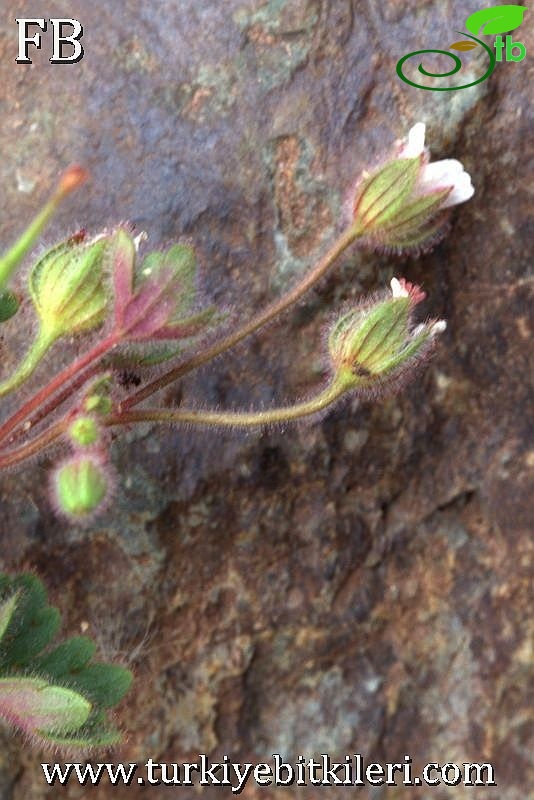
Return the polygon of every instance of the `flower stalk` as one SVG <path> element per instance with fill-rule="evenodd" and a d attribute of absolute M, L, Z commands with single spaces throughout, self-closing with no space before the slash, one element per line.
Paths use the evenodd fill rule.
<path fill-rule="evenodd" d="M 41 234 L 64 200 L 87 180 L 88 174 L 84 169 L 78 166 L 71 166 L 62 176 L 53 194 L 19 238 L 5 254 L 0 257 L 0 292 L 5 289 L 14 272 Z"/>
<path fill-rule="evenodd" d="M 60 440 L 71 450 L 56 470 L 52 482 L 57 510 L 72 520 L 90 519 L 108 503 L 113 486 L 106 429 L 145 422 L 222 427 L 251 428 L 294 421 L 321 413 L 349 392 L 377 394 L 409 375 L 429 353 L 446 323 L 433 320 L 414 326 L 414 310 L 424 298 L 424 291 L 402 279 L 392 279 L 391 290 L 364 300 L 338 317 L 328 337 L 330 381 L 309 400 L 253 412 L 139 407 L 145 400 L 185 375 L 226 352 L 295 305 L 324 276 L 349 245 L 393 250 L 420 249 L 431 244 L 442 230 L 447 209 L 472 197 L 473 187 L 460 162 L 450 159 L 431 163 L 424 141 L 425 127 L 419 122 L 391 158 L 373 172 L 365 175 L 355 191 L 352 219 L 318 262 L 293 287 L 228 334 L 193 350 L 194 342 L 221 322 L 214 309 L 197 307 L 197 262 L 190 244 L 178 244 L 140 259 L 138 250 L 146 235 L 134 237 L 126 224 L 88 240 L 83 232 L 67 239 L 42 256 L 30 273 L 29 291 L 39 325 L 36 339 L 11 376 L 0 382 L 0 397 L 18 390 L 29 380 L 47 352 L 63 337 L 94 336 L 92 345 L 23 401 L 0 425 L 0 469 L 16 465 Z M 86 173 L 74 167 L 63 176 L 54 195 L 16 243 L 0 261 L 0 324 L 17 312 L 18 300 L 6 287 L 14 271 L 64 197 L 84 182 Z M 120 385 L 143 383 L 138 374 L 119 380 L 124 365 L 143 371 L 171 359 L 175 362 L 133 391 L 124 391 Z"/>

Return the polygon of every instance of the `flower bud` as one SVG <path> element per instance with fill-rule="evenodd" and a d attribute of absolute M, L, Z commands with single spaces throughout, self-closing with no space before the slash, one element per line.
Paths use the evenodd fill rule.
<path fill-rule="evenodd" d="M 70 426 L 68 432 L 70 438 L 74 446 L 84 448 L 93 446 L 100 440 L 100 433 L 98 425 L 94 418 L 87 416 L 80 416 L 73 421 Z"/>
<path fill-rule="evenodd" d="M 442 212 L 447 208 L 469 199 L 474 193 L 470 178 L 458 160 L 450 159 L 429 163 L 429 154 L 424 144 L 425 128 L 424 123 L 417 123 L 409 132 L 407 142 L 401 146 L 396 156 L 370 175 L 366 175 L 357 190 L 353 206 L 355 236 L 372 246 L 399 251 L 424 247 L 433 242 L 443 232 L 445 216 Z"/>
<path fill-rule="evenodd" d="M 336 373 L 343 374 L 354 387 L 372 386 L 397 377 L 411 364 L 425 355 L 429 350 L 435 335 L 445 329 L 445 323 L 433 321 L 412 329 L 412 310 L 426 296 L 418 287 L 404 281 L 392 278 L 390 295 L 373 300 L 368 304 L 350 311 L 341 317 L 332 328 L 329 338 L 329 350 Z"/>
<path fill-rule="evenodd" d="M 101 460 L 98 456 L 83 454 L 76 454 L 64 462 L 56 469 L 53 479 L 56 503 L 59 511 L 65 515 L 78 521 L 88 517 L 98 511 L 102 509 L 110 493 L 109 479 Z"/>
<path fill-rule="evenodd" d="M 104 284 L 104 264 L 108 242 L 106 237 L 100 236 L 87 243 L 80 242 L 78 238 L 72 238 L 48 251 L 33 268 L 30 278 L 30 289 L 32 298 L 41 322 L 44 337 L 53 340 L 62 335 L 76 333 L 91 330 L 101 324 L 105 317 L 107 304 L 107 296 Z"/>
<path fill-rule="evenodd" d="M 111 390 L 111 373 L 104 373 L 90 384 L 83 402 L 83 409 L 87 414 L 96 415 L 100 417 L 107 415 L 111 412 L 113 405 L 110 394 Z"/>

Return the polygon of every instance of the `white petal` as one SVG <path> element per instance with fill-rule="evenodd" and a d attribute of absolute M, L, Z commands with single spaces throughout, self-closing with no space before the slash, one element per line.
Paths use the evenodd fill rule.
<path fill-rule="evenodd" d="M 438 320 L 432 324 L 431 331 L 430 331 L 432 336 L 442 333 L 446 330 L 447 324 L 445 320 Z"/>
<path fill-rule="evenodd" d="M 415 158 L 421 155 L 425 149 L 425 134 L 426 126 L 422 121 L 414 125 L 409 131 L 406 145 L 402 148 L 401 155 L 404 158 Z"/>
<path fill-rule="evenodd" d="M 463 202 L 464 202 L 471 198 L 474 194 L 474 188 L 471 182 L 470 176 L 467 172 L 463 172 L 460 177 L 455 183 L 453 189 L 445 199 L 442 205 L 443 209 Z"/>
<path fill-rule="evenodd" d="M 401 285 L 401 284 L 397 278 L 393 277 L 390 284 L 393 298 L 408 297 L 408 292 L 405 287 Z"/>
<path fill-rule="evenodd" d="M 446 159 L 425 165 L 422 171 L 419 181 L 419 188 L 425 190 L 434 190 L 452 187 L 451 191 L 442 204 L 442 208 L 446 208 L 468 200 L 475 193 L 472 185 L 470 175 L 465 171 L 461 162 L 455 159 Z"/>
<path fill-rule="evenodd" d="M 454 185 L 456 179 L 463 171 L 463 166 L 460 161 L 453 159 L 446 159 L 426 164 L 423 169 L 420 180 L 426 185 L 433 188 L 437 187 L 441 187 Z"/>

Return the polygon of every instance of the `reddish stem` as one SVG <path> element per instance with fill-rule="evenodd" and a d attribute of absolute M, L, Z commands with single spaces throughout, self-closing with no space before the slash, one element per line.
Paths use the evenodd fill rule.
<path fill-rule="evenodd" d="M 64 419 L 57 422 L 29 442 L 14 450 L 5 452 L 5 454 L 0 454 L 0 469 L 6 468 L 17 464 L 38 453 L 51 444 L 64 433 L 68 425 L 68 416 Z"/>
<path fill-rule="evenodd" d="M 72 380 L 79 373 L 91 364 L 99 359 L 113 348 L 119 341 L 117 333 L 113 332 L 106 338 L 95 345 L 93 349 L 68 366 L 23 405 L 9 418 L 0 427 L 0 444 L 4 441 L 15 428 L 22 423 L 56 392 L 65 384 Z"/>
<path fill-rule="evenodd" d="M 294 288 L 272 303 L 261 312 L 231 334 L 202 351 L 194 355 L 166 373 L 145 386 L 137 392 L 124 400 L 119 406 L 119 412 L 131 408 L 184 375 L 213 359 L 220 354 L 231 348 L 255 331 L 262 327 L 295 303 L 324 276 L 328 269 L 341 253 L 356 239 L 354 228 L 350 227 L 343 232 L 317 264 Z"/>

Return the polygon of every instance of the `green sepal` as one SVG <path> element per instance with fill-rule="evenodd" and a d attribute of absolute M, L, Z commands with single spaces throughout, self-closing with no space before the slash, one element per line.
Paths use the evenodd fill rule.
<path fill-rule="evenodd" d="M 183 315 L 187 314 L 196 301 L 197 289 L 197 276 L 198 266 L 195 251 L 191 246 L 183 244 L 175 244 L 165 251 L 154 251 L 147 255 L 140 266 L 137 283 L 150 276 L 155 275 L 163 269 L 171 269 L 174 277 L 180 281 L 180 291 L 176 298 L 175 311 L 170 322 L 179 320 Z"/>
<path fill-rule="evenodd" d="M 357 233 L 375 231 L 392 220 L 411 194 L 414 188 L 421 169 L 421 157 L 412 158 L 399 158 L 388 163 L 364 181 L 359 189 L 354 209 L 356 228 Z"/>
<path fill-rule="evenodd" d="M 49 250 L 37 263 L 30 274 L 29 285 L 30 294 L 43 328 L 51 338 L 57 338 L 61 335 L 84 332 L 93 329 L 102 323 L 106 315 L 108 299 L 104 281 L 104 266 L 108 243 L 107 237 L 103 237 L 88 243 L 79 243 L 70 239 Z"/>

